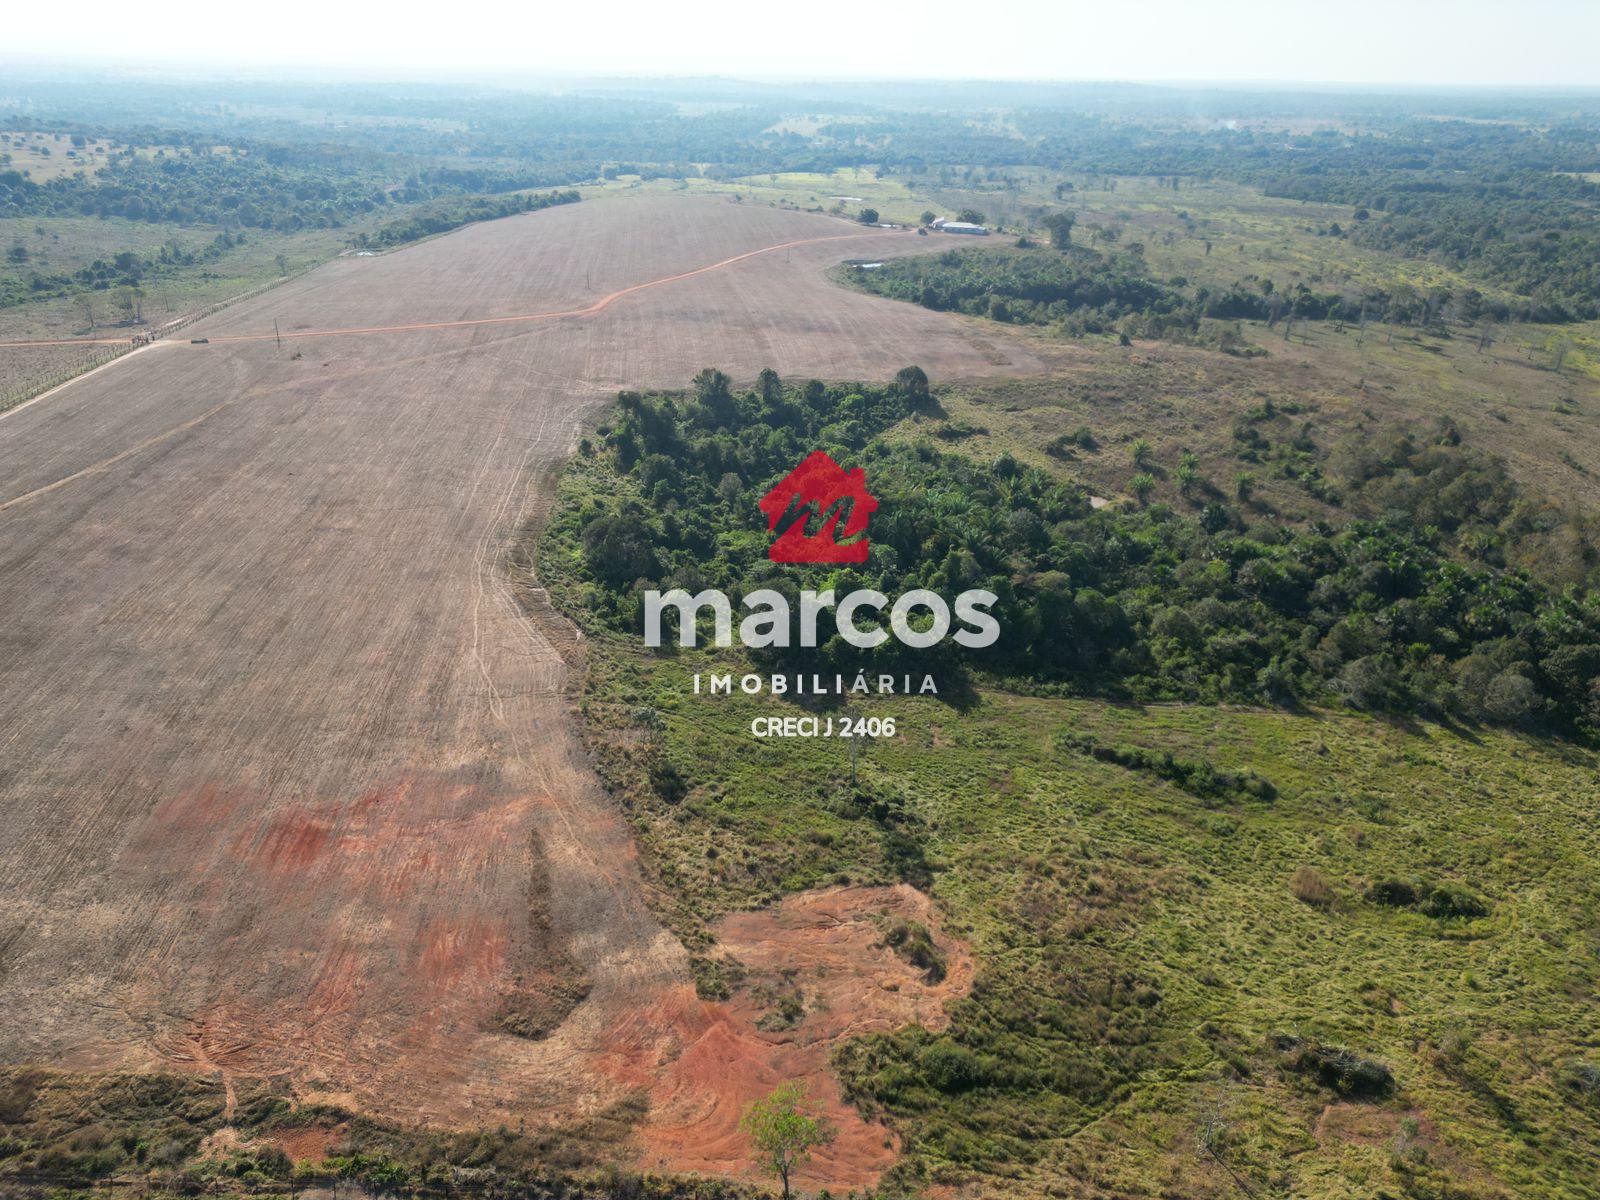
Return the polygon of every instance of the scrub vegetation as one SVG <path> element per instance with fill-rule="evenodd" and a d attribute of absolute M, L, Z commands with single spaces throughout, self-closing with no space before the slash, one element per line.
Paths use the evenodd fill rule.
<path fill-rule="evenodd" d="M 1122 546 L 1191 546 L 1202 571 L 1247 565 L 1224 548 L 1235 539 L 1356 554 L 1376 538 L 1376 561 L 1413 563 L 1424 591 L 1485 568 L 1461 560 L 1458 540 L 1356 519 L 1323 531 L 1217 527 L 1175 509 L 1157 517 L 1131 501 L 1094 513 L 1061 478 L 915 447 L 921 414 L 938 400 L 909 403 L 906 385 L 755 389 L 707 404 L 708 373 L 698 394 L 625 398 L 567 474 L 541 552 L 555 600 L 591 633 L 581 717 L 603 775 L 630 812 L 668 920 L 705 962 L 717 959 L 709 928 L 716 915 L 824 884 L 906 882 L 929 889 L 979 962 L 975 986 L 938 1035 L 914 1028 L 848 1043 L 835 1062 L 851 1096 L 907 1139 L 888 1188 L 970 1184 L 980 1195 L 1134 1193 L 1442 1196 L 1593 1195 L 1585 1163 L 1600 1150 L 1585 1083 L 1596 1070 L 1585 1015 L 1592 994 L 1593 832 L 1585 812 L 1595 753 L 1575 730 L 1520 731 L 1484 712 L 1441 721 L 1442 682 L 1393 705 L 1386 720 L 1332 706 L 1339 672 L 1316 673 L 1303 700 L 1253 691 L 1248 707 L 1218 703 L 1217 675 L 1188 671 L 1163 624 L 1130 621 L 1128 643 L 1153 659 L 1149 677 L 1205 703 L 1126 703 L 1031 643 L 1004 669 L 972 665 L 968 684 L 933 698 L 848 698 L 845 714 L 897 717 L 901 736 L 850 748 L 835 739 L 753 739 L 750 719 L 792 706 L 772 697 L 693 695 L 693 673 L 773 669 L 759 654 L 705 648 L 649 654 L 638 643 L 637 581 L 732 589 L 767 582 L 758 499 L 790 429 L 862 466 L 880 504 L 866 568 L 814 569 L 805 586 L 949 587 L 947 561 L 969 554 L 990 565 L 971 578 L 1025 597 L 1034 559 L 1095 529 Z M 1493 460 L 1435 437 L 1393 460 L 1386 487 L 1433 455 L 1494 473 Z M 1034 527 L 1031 552 L 1005 526 L 1045 494 L 1064 506 Z M 1152 591 L 1166 612 L 1184 595 L 1182 554 Z M 988 486 L 1007 488 L 999 519 L 961 537 L 961 523 L 987 511 Z M 622 528 L 633 529 L 642 556 L 603 574 Z M 1387 628 L 1398 613 L 1375 593 L 1348 601 Z M 1029 603 L 1018 599 L 1000 646 L 1030 629 Z M 699 529 L 712 541 L 679 558 L 674 532 Z M 1078 597 L 1069 591 L 1054 628 L 1077 630 Z M 950 684 L 960 665 L 928 658 L 921 665 Z M 1223 639 L 1272 625 L 1264 609 Z M 1094 557 L 1082 555 L 1071 569 L 1090 588 Z M 839 428 L 843 412 L 866 418 L 859 432 Z M 1109 587 L 1094 605 L 1134 603 Z M 876 665 L 840 651 L 831 666 Z"/>

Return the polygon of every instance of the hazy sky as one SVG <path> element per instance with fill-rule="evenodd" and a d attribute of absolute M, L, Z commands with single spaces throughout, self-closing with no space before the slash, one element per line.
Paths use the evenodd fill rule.
<path fill-rule="evenodd" d="M 0 28 L 0 55 L 205 67 L 296 65 L 400 76 L 533 73 L 714 74 L 737 77 L 1220 80 L 1443 84 L 1600 85 L 1600 0 L 1093 0 L 924 0 L 907 4 L 782 4 L 764 0 L 598 0 L 355 5 L 328 0 L 167 0 L 152 6 L 102 0 L 76 0 L 69 4 L 14 3 Z"/>

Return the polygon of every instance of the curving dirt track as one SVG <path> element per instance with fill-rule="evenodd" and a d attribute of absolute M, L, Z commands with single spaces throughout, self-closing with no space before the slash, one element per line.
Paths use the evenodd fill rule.
<path fill-rule="evenodd" d="M 686 1067 L 727 1037 L 746 1038 L 750 1015 L 695 1000 L 682 948 L 648 912 L 628 830 L 589 772 L 564 719 L 559 635 L 522 614 L 504 569 L 510 540 L 543 500 L 587 413 L 620 386 L 681 386 L 698 367 L 868 379 L 917 361 L 936 379 L 1036 372 L 1046 365 L 1027 344 L 982 336 L 972 323 L 837 290 L 821 274 L 841 257 L 925 250 L 933 239 L 888 233 L 840 242 L 852 230 L 835 219 L 660 195 L 592 202 L 478 226 L 385 257 L 343 260 L 188 329 L 211 344 L 159 343 L 0 419 L 0 1055 L 87 1067 L 177 1065 L 225 1080 L 281 1075 L 303 1094 L 337 1094 L 383 1116 L 445 1124 L 488 1124 L 589 1114 L 642 1087 L 656 1102 L 639 1144 L 652 1163 L 743 1172 L 734 1150 L 701 1151 L 769 1066 L 732 1090 L 699 1091 Z M 543 1042 L 501 1033 L 495 1016 L 531 979 L 575 961 L 592 984 L 586 1000 Z M 881 1130 L 845 1137 L 816 1182 L 860 1184 L 886 1165 Z M 881 1022 L 930 1014 L 909 983 Z M 825 1037 L 789 1066 L 822 1063 Z"/>

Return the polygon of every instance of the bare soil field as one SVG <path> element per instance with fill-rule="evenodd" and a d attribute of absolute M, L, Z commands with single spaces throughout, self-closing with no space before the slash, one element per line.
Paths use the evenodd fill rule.
<path fill-rule="evenodd" d="M 693 1068 L 723 1038 L 753 1037 L 752 1013 L 696 1000 L 684 950 L 648 910 L 629 829 L 590 773 L 565 719 L 563 631 L 528 617 L 505 567 L 594 406 L 620 387 L 679 386 L 705 364 L 747 379 L 769 364 L 783 374 L 880 378 L 913 361 L 937 380 L 1037 373 L 1048 365 L 1033 342 L 980 331 L 976 323 L 838 290 L 822 274 L 842 258 L 920 250 L 927 239 L 705 198 L 653 196 L 580 204 L 475 227 L 386 256 L 344 259 L 185 330 L 210 343 L 159 342 L 0 420 L 0 805 L 0 1058 L 84 1069 L 174 1067 L 232 1080 L 281 1077 L 301 1096 L 341 1096 L 378 1115 L 447 1126 L 584 1117 L 643 1089 L 655 1102 L 638 1147 L 655 1164 L 747 1172 L 727 1134 L 739 1104 L 776 1070 L 820 1079 L 835 1029 L 790 1045 L 776 1069 L 761 1051 L 731 1060 L 744 1081 L 712 1087 Z M 507 1033 L 505 1012 L 575 970 L 589 990 L 546 1038 Z M 837 1186 L 867 1182 L 888 1162 L 883 1131 L 851 1128 L 816 1180 Z M 814 940 L 807 922 L 740 934 L 772 958 Z M 938 1014 L 909 984 L 872 1009 L 876 1025 Z M 893 970 L 888 953 L 862 939 L 856 972 Z M 553 313 L 503 324 L 416 326 Z M 400 328 L 396 331 L 313 337 L 317 330 Z"/>

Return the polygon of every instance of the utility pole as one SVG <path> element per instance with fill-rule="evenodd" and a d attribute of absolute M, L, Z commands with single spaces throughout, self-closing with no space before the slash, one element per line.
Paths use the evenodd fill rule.
<path fill-rule="evenodd" d="M 274 318 L 274 333 L 277 347 L 281 349 L 281 334 L 279 330 L 278 318 Z"/>

